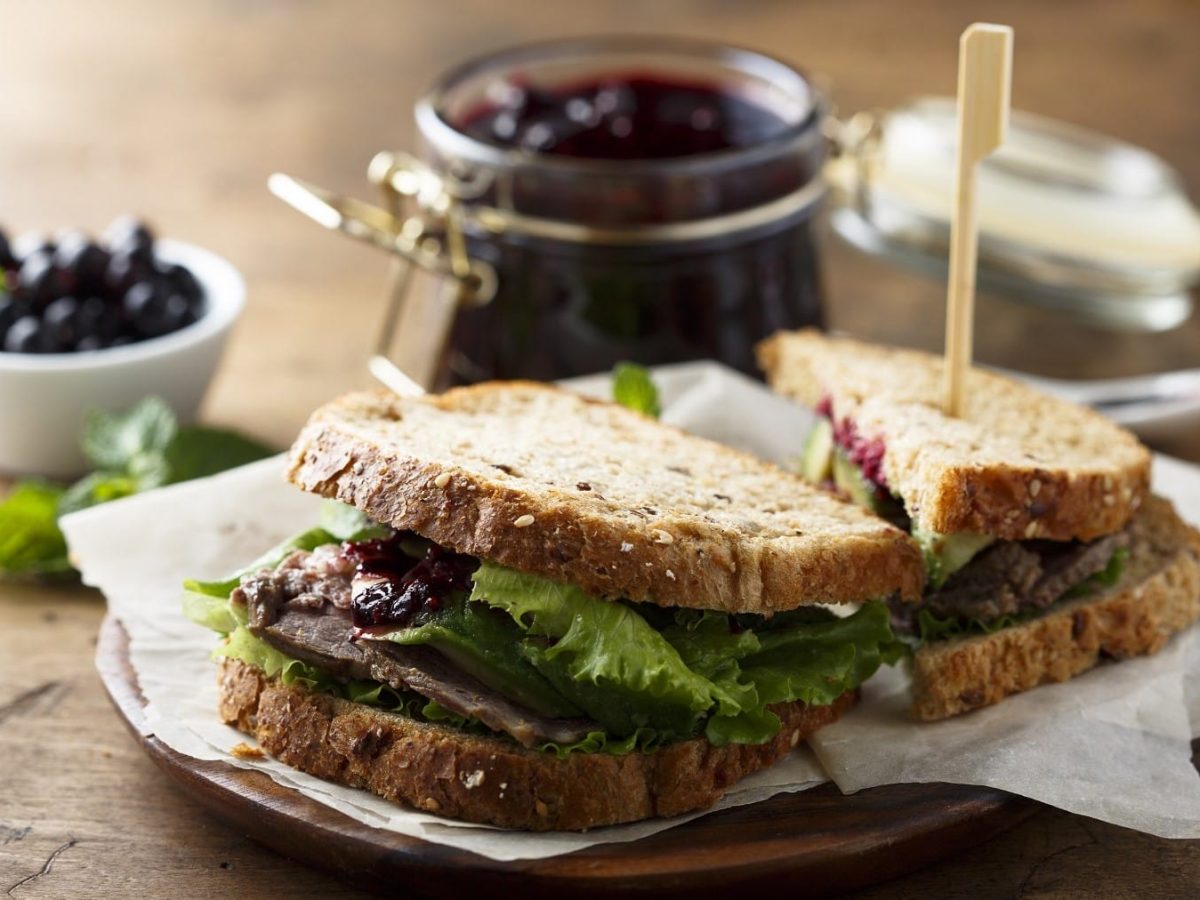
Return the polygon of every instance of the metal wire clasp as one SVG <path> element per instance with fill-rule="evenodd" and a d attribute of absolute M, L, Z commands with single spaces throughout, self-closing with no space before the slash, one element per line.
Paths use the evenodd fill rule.
<path fill-rule="evenodd" d="M 430 388 L 446 351 L 455 311 L 460 307 L 486 304 L 496 295 L 497 275 L 491 264 L 470 257 L 465 240 L 463 202 L 478 197 L 487 186 L 483 179 L 471 181 L 440 173 L 406 153 L 377 153 L 368 170 L 369 177 L 383 192 L 384 208 L 337 194 L 283 174 L 273 174 L 268 181 L 269 189 L 279 198 L 323 226 L 389 251 L 395 259 L 389 300 L 369 368 L 374 375 L 399 393 L 412 393 L 414 388 Z M 413 275 L 419 270 L 436 277 L 442 286 L 436 297 L 425 298 L 413 295 Z M 402 320 L 421 330 L 405 341 L 401 370 L 389 359 Z M 426 309 L 410 309 L 412 300 L 424 305 Z"/>

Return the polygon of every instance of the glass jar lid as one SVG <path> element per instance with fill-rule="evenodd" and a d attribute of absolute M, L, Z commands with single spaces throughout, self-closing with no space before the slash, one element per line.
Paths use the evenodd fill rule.
<path fill-rule="evenodd" d="M 1014 111 L 1005 144 L 979 167 L 979 284 L 1028 302 L 1065 311 L 1102 327 L 1135 331 L 1165 330 L 1181 323 L 1192 312 L 1188 288 L 1200 280 L 1200 213 L 1188 198 L 1175 171 L 1149 151 L 1056 120 Z M 866 252 L 943 276 L 947 265 L 953 191 L 956 106 L 953 98 L 923 97 L 879 115 L 855 117 L 837 128 L 840 154 L 825 170 L 833 192 L 832 227 L 841 237 Z"/>

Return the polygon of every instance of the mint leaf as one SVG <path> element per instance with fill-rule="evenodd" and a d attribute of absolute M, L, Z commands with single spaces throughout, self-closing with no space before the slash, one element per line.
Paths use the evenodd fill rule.
<path fill-rule="evenodd" d="M 43 482 L 26 481 L 19 483 L 0 505 L 0 576 L 37 576 L 69 573 L 72 569 L 68 560 L 65 540 L 57 526 L 57 508 L 63 489 Z"/>
<path fill-rule="evenodd" d="M 161 453 L 167 478 L 162 483 L 175 483 L 211 475 L 271 456 L 275 451 L 261 443 L 231 430 L 193 426 L 186 426 L 178 429 Z"/>
<path fill-rule="evenodd" d="M 128 476 L 114 473 L 94 472 L 76 482 L 63 492 L 58 502 L 58 516 L 65 515 L 103 503 L 129 496 L 137 492 L 140 488 L 137 480 Z"/>
<path fill-rule="evenodd" d="M 616 403 L 653 418 L 658 418 L 662 413 L 657 389 L 653 382 L 648 369 L 635 363 L 620 362 L 613 369 L 613 398 Z"/>
<path fill-rule="evenodd" d="M 96 470 L 65 489 L 40 482 L 22 482 L 0 506 L 0 576 L 71 573 L 64 539 L 57 525 L 57 517 L 150 489 L 213 474 L 272 455 L 274 450 L 230 430 L 191 426 L 180 428 L 170 407 L 160 398 L 149 396 L 124 413 L 93 411 L 87 418 L 81 443 L 85 456 Z"/>
<path fill-rule="evenodd" d="M 82 449 L 90 464 L 97 470 L 124 471 L 139 467 L 149 470 L 154 464 L 144 461 L 144 457 L 162 456 L 177 434 L 177 423 L 173 411 L 162 399 L 148 396 L 125 413 L 112 413 L 100 410 L 94 411 L 87 418 L 82 439 Z"/>

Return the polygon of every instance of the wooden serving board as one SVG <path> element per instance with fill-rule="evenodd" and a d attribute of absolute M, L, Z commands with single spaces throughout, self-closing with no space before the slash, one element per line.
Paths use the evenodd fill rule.
<path fill-rule="evenodd" d="M 364 825 L 271 780 L 267 775 L 219 762 L 201 761 L 178 753 L 153 736 L 141 736 L 145 702 L 129 661 L 127 632 L 111 614 L 102 623 L 97 649 L 97 666 L 105 688 L 121 716 L 150 756 L 182 789 L 238 831 L 292 859 L 340 873 L 367 886 L 388 885 L 409 895 L 439 897 L 469 896 L 478 891 L 519 891 L 522 898 L 606 896 L 621 893 L 697 897 L 722 888 L 785 888 L 810 896 L 838 893 L 895 877 L 980 843 L 1031 815 L 1038 804 L 997 790 L 946 784 L 891 785 L 844 796 L 831 784 L 716 813 L 635 842 L 607 844 L 550 859 L 504 862 Z"/>

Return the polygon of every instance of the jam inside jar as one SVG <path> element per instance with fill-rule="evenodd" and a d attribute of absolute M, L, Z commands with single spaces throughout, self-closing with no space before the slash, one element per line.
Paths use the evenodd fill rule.
<path fill-rule="evenodd" d="M 820 98 L 802 75 L 781 62 L 753 52 L 689 41 L 612 38 L 542 44 L 498 54 L 453 71 L 418 105 L 417 118 L 433 165 L 482 187 L 464 203 L 468 253 L 496 268 L 499 288 L 490 303 L 463 307 L 455 317 L 440 385 L 498 378 L 554 379 L 605 370 L 623 359 L 651 365 L 709 357 L 754 374 L 753 344 L 777 329 L 822 324 L 821 292 L 811 222 L 821 197 L 820 173 L 825 154 Z"/>

